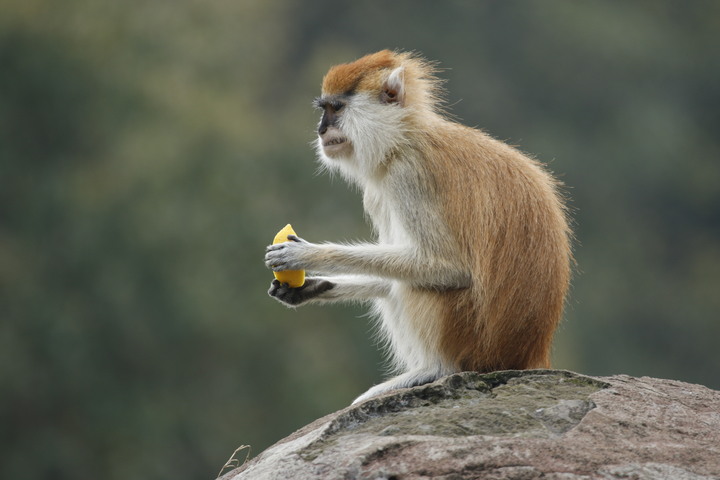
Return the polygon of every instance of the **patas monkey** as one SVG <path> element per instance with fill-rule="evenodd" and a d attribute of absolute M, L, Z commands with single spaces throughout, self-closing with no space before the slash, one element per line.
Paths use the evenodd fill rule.
<path fill-rule="evenodd" d="M 439 83 L 434 66 L 413 54 L 385 50 L 331 68 L 323 79 L 321 96 L 314 103 L 323 112 L 318 128 L 317 151 L 321 163 L 362 188 L 364 208 L 377 236 L 377 243 L 348 245 L 310 243 L 299 238 L 266 248 L 265 264 L 274 271 L 306 269 L 324 276 L 310 276 L 302 287 L 292 288 L 275 280 L 268 294 L 287 305 L 343 301 L 371 301 L 398 375 L 374 387 L 356 399 L 355 403 L 389 390 L 423 384 L 450 373 L 467 370 L 486 372 L 501 369 L 548 368 L 552 337 L 561 317 L 570 274 L 570 231 L 557 181 L 536 161 L 480 131 L 448 120 L 439 109 Z"/>

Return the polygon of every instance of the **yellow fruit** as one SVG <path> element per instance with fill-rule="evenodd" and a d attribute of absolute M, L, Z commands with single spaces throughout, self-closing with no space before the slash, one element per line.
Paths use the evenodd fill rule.
<path fill-rule="evenodd" d="M 296 288 L 302 286 L 305 281 L 305 270 L 285 270 L 287 271 L 273 272 L 276 279 L 283 283 L 287 283 L 291 287 Z M 284 228 L 279 231 L 273 240 L 273 244 L 281 243 L 289 241 L 288 239 L 288 235 L 297 235 L 290 224 L 287 224 Z"/>

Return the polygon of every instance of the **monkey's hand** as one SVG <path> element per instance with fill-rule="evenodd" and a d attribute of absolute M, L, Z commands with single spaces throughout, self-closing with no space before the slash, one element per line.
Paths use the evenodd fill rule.
<path fill-rule="evenodd" d="M 278 279 L 274 279 L 268 292 L 269 295 L 287 306 L 294 307 L 302 304 L 335 287 L 334 283 L 327 280 L 319 278 L 307 277 L 304 284 L 300 287 L 294 288 L 290 287 L 287 283 L 281 283 Z"/>
<path fill-rule="evenodd" d="M 265 261 L 266 266 L 274 271 L 297 270 L 307 270 L 307 259 L 318 246 L 306 241 L 295 235 L 287 235 L 290 241 L 271 245 L 266 248 Z"/>

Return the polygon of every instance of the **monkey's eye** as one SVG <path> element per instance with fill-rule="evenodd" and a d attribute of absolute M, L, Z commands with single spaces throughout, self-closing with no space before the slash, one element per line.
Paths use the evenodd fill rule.
<path fill-rule="evenodd" d="M 341 110 L 345 105 L 344 103 L 340 102 L 333 102 L 331 105 L 331 106 L 335 112 L 337 112 Z"/>
<path fill-rule="evenodd" d="M 386 104 L 394 104 L 398 102 L 397 93 L 397 91 L 392 89 L 387 88 L 382 91 L 382 92 L 380 97 L 382 102 Z"/>

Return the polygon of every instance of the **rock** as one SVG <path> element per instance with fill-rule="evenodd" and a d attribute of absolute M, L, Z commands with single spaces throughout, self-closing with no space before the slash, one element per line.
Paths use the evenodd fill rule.
<path fill-rule="evenodd" d="M 467 372 L 451 375 L 428 385 L 393 392 L 344 409 L 316 421 L 275 444 L 250 461 L 223 476 L 222 480 L 317 479 L 410 480 L 514 479 L 523 480 L 658 479 L 691 480 L 720 479 L 720 392 L 678 381 L 622 376 L 595 378 L 557 370 L 498 371 L 490 374 Z"/>

